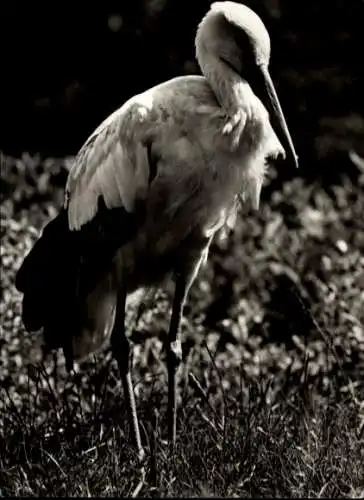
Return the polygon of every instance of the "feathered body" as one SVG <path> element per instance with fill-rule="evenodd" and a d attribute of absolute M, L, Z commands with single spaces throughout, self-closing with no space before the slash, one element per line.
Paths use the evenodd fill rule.
<path fill-rule="evenodd" d="M 203 241 L 224 224 L 238 194 L 243 193 L 257 204 L 266 164 L 266 156 L 277 151 L 279 144 L 269 123 L 268 114 L 263 127 L 260 120 L 255 123 L 252 118 L 251 137 L 246 136 L 236 149 L 232 151 L 232 137 L 221 133 L 226 121 L 226 114 L 218 104 L 210 87 L 202 77 L 181 77 L 170 81 L 148 91 L 124 105 L 113 117 L 112 122 L 119 131 L 118 146 L 122 157 L 123 144 L 130 144 L 130 151 L 143 150 L 142 142 L 151 143 L 151 154 L 155 163 L 155 177 L 149 185 L 147 171 L 142 173 L 138 194 L 123 193 L 124 186 L 132 183 L 118 184 L 118 156 L 106 155 L 102 164 L 98 166 L 96 176 L 83 185 L 84 169 L 69 174 L 68 187 L 75 196 L 69 200 L 68 213 L 70 228 L 78 229 L 86 220 L 88 206 L 92 212 L 97 206 L 97 197 L 102 195 L 108 208 L 124 205 L 131 213 L 134 209 L 133 202 L 138 199 L 145 203 L 145 221 L 139 227 L 135 237 L 120 248 L 121 260 L 132 290 L 145 283 L 148 278 L 148 270 L 163 267 L 163 261 L 173 260 L 175 251 L 187 255 L 192 233 Z M 99 131 L 100 142 L 104 145 L 107 140 L 108 126 Z M 132 114 L 134 126 L 129 129 Z M 263 106 L 256 98 L 257 107 Z M 162 279 L 160 274 L 153 281 Z M 188 239 L 188 248 L 183 246 Z M 139 122 L 135 126 L 135 116 Z"/>
<path fill-rule="evenodd" d="M 63 221 L 53 232 L 45 230 L 32 252 L 35 259 L 37 246 L 41 244 L 45 251 L 39 255 L 38 262 L 29 263 L 29 268 L 39 275 L 43 267 L 47 281 L 42 294 L 34 294 L 34 283 L 40 279 L 25 279 L 30 285 L 29 296 L 25 287 L 24 312 L 48 316 L 52 309 L 52 317 L 47 321 L 65 327 L 58 316 L 68 316 L 65 300 L 74 287 L 78 271 L 75 266 L 81 265 L 78 256 L 95 254 L 94 260 L 100 263 L 101 256 L 111 248 L 106 238 L 119 240 L 120 249 L 112 247 L 102 274 L 108 270 L 113 260 L 118 267 L 118 276 L 125 276 L 129 291 L 160 283 L 172 269 L 175 262 L 197 258 L 213 234 L 224 225 L 235 208 L 236 198 L 240 194 L 251 200 L 257 206 L 268 156 L 279 151 L 280 146 L 261 101 L 254 96 L 257 114 L 251 117 L 244 139 L 233 149 L 233 135 L 221 133 L 227 121 L 226 111 L 220 106 L 207 80 L 200 76 L 177 77 L 155 87 L 127 102 L 104 122 L 90 137 L 80 151 L 70 172 L 67 184 L 65 209 L 52 224 Z M 87 225 L 97 214 L 100 196 L 108 209 L 125 207 L 108 232 L 105 228 L 105 219 L 101 219 L 93 237 L 88 238 Z M 144 216 L 131 238 L 128 216 L 136 211 L 138 200 L 143 206 Z M 149 180 L 150 170 L 145 147 L 151 145 L 152 160 L 155 164 L 155 177 Z M 82 321 L 87 321 L 92 312 L 96 319 L 95 300 L 89 299 L 92 305 Z M 118 285 L 109 277 L 109 286 L 103 289 L 111 301 L 110 290 Z M 105 307 L 97 291 L 101 314 Z M 69 263 L 68 252 L 74 257 L 74 266 Z M 31 296 L 32 312 L 25 305 Z M 63 297 L 51 290 L 62 288 Z M 40 318 L 35 329 L 45 326 Z M 61 331 L 58 336 L 66 338 L 66 331 Z M 100 338 L 99 332 L 94 332 L 95 340 Z M 63 289 L 59 284 L 67 279 Z M 93 267 L 89 266 L 88 272 L 94 272 Z M 51 303 L 47 308 L 47 297 Z M 105 337 L 111 332 L 109 327 Z"/>
<path fill-rule="evenodd" d="M 104 121 L 87 140 L 76 157 L 67 181 L 65 206 L 55 220 L 51 221 L 26 259 L 17 276 L 17 287 L 24 292 L 23 319 L 28 330 L 44 327 L 48 344 L 55 346 L 65 345 L 67 339 L 72 338 L 74 354 L 83 355 L 96 349 L 110 334 L 114 317 L 117 288 L 123 280 L 129 293 L 142 286 L 156 285 L 178 267 L 192 267 L 206 257 L 209 244 L 216 231 L 234 219 L 238 196 L 258 207 L 267 158 L 285 152 L 271 125 L 267 109 L 239 73 L 243 71 L 237 35 L 242 23 L 249 38 L 254 28 L 260 32 L 261 43 L 255 54 L 256 59 L 269 59 L 269 37 L 261 21 L 250 9 L 232 2 L 216 2 L 199 26 L 196 39 L 196 54 L 204 76 L 185 76 L 172 79 L 133 97 Z M 91 339 L 85 348 L 85 337 Z"/>

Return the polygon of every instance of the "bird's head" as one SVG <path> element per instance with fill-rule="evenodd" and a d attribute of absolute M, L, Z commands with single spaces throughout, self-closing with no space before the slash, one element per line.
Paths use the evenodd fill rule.
<path fill-rule="evenodd" d="M 298 167 L 298 159 L 280 104 L 277 94 L 268 69 L 271 49 L 270 38 L 267 30 L 259 16 L 245 5 L 231 1 L 217 1 L 212 4 L 210 9 L 199 25 L 196 37 L 196 50 L 198 61 L 207 54 L 214 54 L 250 85 L 254 93 L 261 101 L 269 112 L 271 122 L 275 132 L 284 149 L 287 158 Z"/>

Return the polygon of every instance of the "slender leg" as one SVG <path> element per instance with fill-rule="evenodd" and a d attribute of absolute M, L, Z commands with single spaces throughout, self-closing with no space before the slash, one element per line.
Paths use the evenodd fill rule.
<path fill-rule="evenodd" d="M 176 441 L 176 414 L 177 406 L 176 402 L 177 382 L 177 371 L 182 359 L 182 352 L 180 339 L 178 337 L 181 319 L 183 314 L 183 308 L 190 288 L 197 275 L 202 262 L 206 260 L 208 249 L 213 237 L 210 237 L 202 251 L 197 253 L 197 255 L 191 255 L 190 264 L 186 266 L 183 272 L 175 272 L 176 281 L 175 286 L 175 290 L 172 307 L 172 312 L 169 329 L 167 348 L 168 389 L 168 408 L 167 412 L 168 428 L 168 437 L 172 452 Z"/>
<path fill-rule="evenodd" d="M 172 449 L 174 448 L 176 439 L 176 402 L 177 380 L 176 373 L 182 359 L 181 344 L 179 339 L 177 339 L 179 331 L 180 322 L 182 317 L 184 304 L 186 296 L 186 288 L 187 290 L 186 280 L 184 275 L 180 274 L 176 276 L 176 282 L 172 308 L 172 313 L 171 317 L 168 337 L 167 352 L 168 386 L 168 408 L 167 412 L 168 428 L 168 438 Z"/>
<path fill-rule="evenodd" d="M 141 443 L 135 399 L 131 375 L 131 369 L 130 344 L 125 332 L 125 316 L 126 290 L 123 288 L 118 291 L 118 297 L 116 309 L 115 321 L 111 338 L 111 342 L 113 354 L 118 363 L 120 373 L 123 385 L 125 401 L 128 409 L 129 419 L 133 435 L 133 439 L 134 443 L 137 448 L 140 461 L 142 461 L 145 454 Z"/>

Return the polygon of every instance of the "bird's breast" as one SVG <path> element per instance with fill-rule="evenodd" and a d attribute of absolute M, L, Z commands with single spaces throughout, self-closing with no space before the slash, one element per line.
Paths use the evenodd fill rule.
<path fill-rule="evenodd" d="M 235 210 L 235 201 L 238 194 L 247 199 L 259 196 L 260 188 L 265 168 L 263 156 L 249 136 L 235 148 L 230 137 L 222 132 L 227 118 L 203 80 L 196 79 L 196 96 L 198 89 L 203 90 L 203 98 L 198 100 L 190 95 L 186 99 L 182 86 L 180 92 L 171 92 L 169 101 L 168 86 L 163 86 L 163 97 L 156 93 L 153 110 L 153 139 L 152 152 L 156 162 L 156 174 L 151 184 L 146 201 L 146 219 L 131 241 L 122 247 L 119 252 L 123 270 L 127 274 L 131 290 L 146 284 L 153 284 L 159 282 L 174 268 L 177 261 L 188 259 L 191 252 L 202 251 L 208 239 L 231 219 L 231 215 Z M 168 107 L 164 102 L 168 99 Z"/>
<path fill-rule="evenodd" d="M 230 216 L 235 202 L 236 191 L 240 190 L 237 184 L 240 178 L 231 167 L 220 176 L 211 169 L 204 173 L 198 170 L 193 171 L 193 163 L 185 167 L 185 176 L 178 169 L 179 175 L 175 176 L 167 169 L 164 175 L 159 175 L 152 185 L 146 207 L 146 221 L 139 229 L 133 240 L 121 248 L 119 252 L 124 274 L 128 276 L 127 281 L 131 291 L 141 286 L 151 285 L 161 282 L 179 264 L 202 252 L 206 245 L 209 238 L 225 224 Z"/>

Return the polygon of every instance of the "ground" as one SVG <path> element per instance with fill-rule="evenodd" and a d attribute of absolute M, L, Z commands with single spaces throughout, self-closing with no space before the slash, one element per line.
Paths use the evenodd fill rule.
<path fill-rule="evenodd" d="M 339 156 L 335 182 L 303 179 L 297 171 L 282 178 L 278 169 L 270 169 L 259 213 L 241 213 L 235 231 L 213 243 L 208 262 L 191 290 L 182 332 L 183 347 L 178 422 L 177 450 L 170 458 L 166 444 L 166 371 L 163 344 L 168 326 L 170 297 L 161 290 L 136 325 L 130 307 L 128 324 L 134 345 L 133 375 L 143 442 L 148 453 L 142 475 L 131 440 L 117 368 L 108 349 L 77 367 L 73 380 L 66 374 L 61 353 L 55 370 L 53 358 L 39 362 L 40 337 L 26 333 L 20 318 L 21 296 L 14 288 L 14 274 L 45 223 L 62 203 L 64 181 L 72 159 L 44 159 L 26 154 L 20 158 L 2 157 L 1 180 L 1 219 L 0 448 L 0 495 L 116 495 L 290 497 L 315 496 L 363 498 L 364 494 L 364 230 L 363 163 L 353 153 Z"/>

